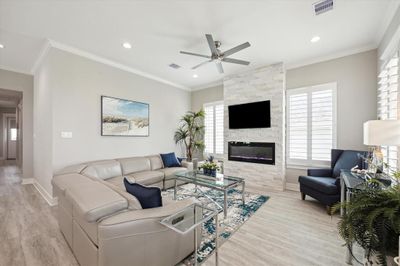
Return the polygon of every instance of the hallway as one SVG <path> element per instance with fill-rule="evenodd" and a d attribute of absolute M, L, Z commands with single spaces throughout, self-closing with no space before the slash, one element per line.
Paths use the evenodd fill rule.
<path fill-rule="evenodd" d="M 0 240 L 0 266 L 21 266 L 28 265 L 32 266 L 55 265 L 77 265 L 75 260 L 58 228 L 57 222 L 55 218 L 56 212 L 56 208 L 51 208 L 40 195 L 33 185 L 21 185 L 21 178 L 19 170 L 16 166 L 10 165 L 0 167 Z"/>

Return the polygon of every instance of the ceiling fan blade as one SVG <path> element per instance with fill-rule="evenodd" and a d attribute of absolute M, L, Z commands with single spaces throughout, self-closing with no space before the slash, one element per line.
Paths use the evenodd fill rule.
<path fill-rule="evenodd" d="M 244 49 L 250 47 L 250 43 L 249 42 L 245 42 L 247 43 L 244 43 L 228 50 L 223 53 L 223 54 L 225 57 L 231 55 Z"/>
<path fill-rule="evenodd" d="M 191 68 L 193 69 L 197 69 L 197 68 L 210 62 L 212 62 L 212 60 L 208 60 L 206 61 L 201 63 Z"/>
<path fill-rule="evenodd" d="M 219 61 L 217 61 L 216 64 L 218 70 L 220 74 L 223 74 L 224 72 L 222 65 L 223 64 Z"/>
<path fill-rule="evenodd" d="M 211 34 L 206 34 L 207 41 L 209 46 L 212 53 L 212 55 L 219 55 L 218 51 L 215 45 L 215 43 Z"/>
<path fill-rule="evenodd" d="M 249 65 L 250 63 L 249 61 L 239 60 L 240 59 L 227 58 L 223 58 L 222 61 L 224 62 L 238 64 L 245 65 Z"/>
<path fill-rule="evenodd" d="M 179 52 L 182 54 L 197 56 L 207 58 L 211 58 L 211 56 L 204 55 L 195 53 L 188 52 L 182 51 Z"/>

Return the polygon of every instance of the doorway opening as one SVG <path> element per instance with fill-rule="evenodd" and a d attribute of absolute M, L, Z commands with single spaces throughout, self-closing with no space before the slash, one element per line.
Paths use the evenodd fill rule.
<path fill-rule="evenodd" d="M 22 165 L 22 96 L 23 98 L 22 92 L 2 89 L 0 89 L 0 166 L 5 165 L 15 165 L 21 167 Z"/>

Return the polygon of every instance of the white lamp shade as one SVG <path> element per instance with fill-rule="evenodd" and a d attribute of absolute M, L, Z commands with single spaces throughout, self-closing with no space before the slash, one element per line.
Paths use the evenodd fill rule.
<path fill-rule="evenodd" d="M 382 145 L 385 146 L 396 146 L 400 145 L 400 120 L 371 120 L 364 123 L 364 128 L 363 132 L 364 138 L 364 145 L 378 146 Z"/>

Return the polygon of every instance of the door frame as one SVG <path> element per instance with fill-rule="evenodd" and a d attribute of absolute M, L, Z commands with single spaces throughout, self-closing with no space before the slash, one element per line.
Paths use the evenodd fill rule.
<path fill-rule="evenodd" d="M 0 160 L 5 160 L 7 159 L 8 147 L 7 138 L 8 134 L 7 129 L 8 131 L 8 118 L 15 118 L 16 120 L 16 114 L 7 113 L 3 113 L 3 134 L 3 146 L 2 155 L 0 158 Z"/>

